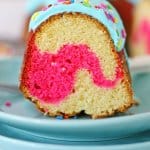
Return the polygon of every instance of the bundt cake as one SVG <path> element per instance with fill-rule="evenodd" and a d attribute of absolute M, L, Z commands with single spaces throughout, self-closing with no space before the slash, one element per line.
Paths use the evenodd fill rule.
<path fill-rule="evenodd" d="M 118 14 L 111 4 L 104 0 L 54 0 L 47 9 L 35 13 L 31 18 L 29 30 L 30 34 L 24 58 L 22 69 L 20 84 L 20 88 L 25 97 L 31 100 L 37 107 L 41 111 L 50 116 L 62 116 L 66 115 L 70 117 L 74 116 L 83 112 L 93 118 L 99 118 L 111 116 L 118 112 L 124 112 L 135 103 L 132 88 L 130 76 L 126 60 L 126 54 L 124 46 L 126 35 L 122 22 Z"/>

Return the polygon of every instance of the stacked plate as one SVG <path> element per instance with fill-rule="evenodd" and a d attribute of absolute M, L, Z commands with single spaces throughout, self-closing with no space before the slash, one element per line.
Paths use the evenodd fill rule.
<path fill-rule="evenodd" d="M 18 149 L 25 150 L 27 149 L 32 150 L 82 150 L 127 150 L 150 150 L 150 73 L 148 73 L 150 67 L 145 65 L 150 63 L 145 62 L 142 66 L 141 63 L 138 63 L 139 60 L 131 60 L 131 68 L 135 73 L 132 74 L 134 88 L 137 98 L 138 96 L 139 105 L 132 108 L 126 113 L 113 117 L 104 119 L 92 120 L 86 116 L 72 119 L 64 120 L 60 120 L 53 118 L 46 117 L 42 115 L 34 108 L 33 104 L 23 98 L 17 87 L 18 85 L 18 76 L 21 62 L 21 58 L 17 58 L 1 59 L 0 62 L 0 146 L 2 150 L 14 150 Z"/>

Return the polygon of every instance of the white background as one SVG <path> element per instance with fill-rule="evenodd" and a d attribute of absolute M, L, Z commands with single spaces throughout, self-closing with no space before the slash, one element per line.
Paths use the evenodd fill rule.
<path fill-rule="evenodd" d="M 16 39 L 20 38 L 22 32 L 23 26 L 25 19 L 26 14 L 25 10 L 26 0 L 0 0 L 0 39 Z"/>

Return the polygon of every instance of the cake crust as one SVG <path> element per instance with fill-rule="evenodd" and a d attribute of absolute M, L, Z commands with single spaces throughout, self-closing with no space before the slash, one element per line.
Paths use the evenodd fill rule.
<path fill-rule="evenodd" d="M 39 111 L 45 115 L 52 117 L 63 116 L 63 117 L 66 116 L 69 118 L 77 115 L 81 113 L 80 111 L 78 114 L 76 113 L 66 114 L 67 113 L 57 111 L 56 113 L 52 113 L 51 111 L 47 111 L 45 108 L 40 105 L 39 106 L 38 100 L 30 95 L 28 91 L 27 91 L 25 87 L 21 86 L 20 85 L 20 89 L 23 93 L 25 97 L 26 98 L 33 103 L 34 103 L 34 104 Z M 102 113 L 104 114 L 94 115 L 95 114 L 91 115 L 92 120 L 93 119 L 97 119 L 109 117 L 113 116 L 119 113 L 123 113 L 127 111 L 128 109 L 137 104 L 138 103 L 134 100 L 130 100 L 132 101 L 126 105 L 123 106 L 117 109 L 112 111 L 111 113 L 106 111 L 107 112 Z"/>

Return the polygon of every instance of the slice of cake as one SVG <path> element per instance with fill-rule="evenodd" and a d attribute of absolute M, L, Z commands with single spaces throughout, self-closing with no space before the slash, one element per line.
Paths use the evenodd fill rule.
<path fill-rule="evenodd" d="M 133 95 L 130 77 L 126 60 L 124 46 L 126 34 L 121 20 L 118 14 L 112 6 L 106 0 L 92 0 L 90 1 L 86 0 L 80 1 L 64 0 L 52 1 L 51 6 L 46 10 L 37 12 L 33 15 L 30 24 L 30 37 L 28 42 L 23 64 L 21 78 L 20 88 L 25 97 L 31 100 L 41 111 L 50 116 L 64 115 L 73 116 L 82 112 L 89 115 L 93 118 L 99 118 L 113 115 L 118 112 L 124 112 L 134 104 Z"/>
<path fill-rule="evenodd" d="M 135 6 L 134 14 L 134 18 L 133 23 L 132 32 L 130 40 L 130 50 L 131 56 L 135 57 L 136 56 L 150 55 L 150 0 L 140 0 L 136 7 Z"/>

